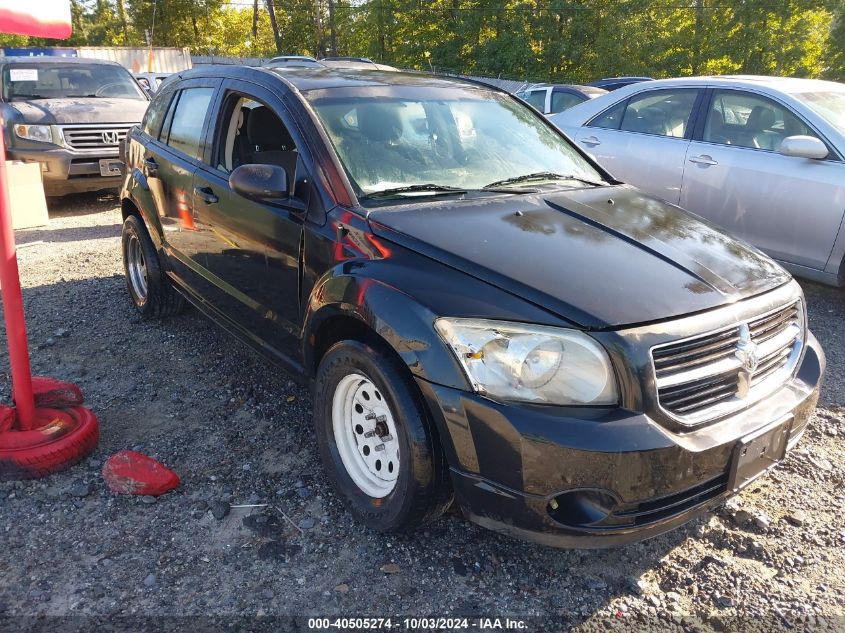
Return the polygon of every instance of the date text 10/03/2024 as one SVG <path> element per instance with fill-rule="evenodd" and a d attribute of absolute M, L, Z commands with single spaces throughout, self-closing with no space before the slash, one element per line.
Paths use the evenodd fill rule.
<path fill-rule="evenodd" d="M 434 630 L 527 630 L 527 623 L 523 620 L 519 619 L 492 617 L 470 618 L 452 618 L 420 617 L 392 618 L 388 617 L 346 618 L 308 618 L 308 628 L 312 630 L 322 630 L 339 629 L 362 630 L 396 629 L 429 631 Z"/>

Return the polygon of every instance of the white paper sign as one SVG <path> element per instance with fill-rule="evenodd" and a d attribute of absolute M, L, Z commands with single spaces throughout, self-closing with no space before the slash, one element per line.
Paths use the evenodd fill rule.
<path fill-rule="evenodd" d="M 38 70 L 33 68 L 32 69 L 20 68 L 11 68 L 9 72 L 10 81 L 38 81 Z"/>

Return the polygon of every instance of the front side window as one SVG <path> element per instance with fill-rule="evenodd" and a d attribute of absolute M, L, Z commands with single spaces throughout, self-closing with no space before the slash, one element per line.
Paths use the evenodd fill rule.
<path fill-rule="evenodd" d="M 167 144 L 193 158 L 199 158 L 203 127 L 214 92 L 214 88 L 189 88 L 182 91 L 175 105 L 169 129 Z"/>
<path fill-rule="evenodd" d="M 845 134 L 845 90 L 837 91 L 831 91 L 796 93 L 793 96 L 801 101 L 832 125 L 838 129 L 841 133 Z"/>
<path fill-rule="evenodd" d="M 632 97 L 628 102 L 623 112 L 619 130 L 679 138 L 684 137 L 698 91 L 693 89 L 651 91 Z"/>
<path fill-rule="evenodd" d="M 800 135 L 816 136 L 809 127 L 785 107 L 763 96 L 740 91 L 715 91 L 705 123 L 702 141 L 778 152 L 783 141 L 787 136 Z"/>
<path fill-rule="evenodd" d="M 503 95 L 475 89 L 394 87 L 362 97 L 351 92 L 326 90 L 308 96 L 354 186 L 364 195 L 399 187 L 426 185 L 476 190 L 501 180 L 541 173 L 551 173 L 599 182 L 603 178 L 563 137 L 526 107 Z"/>
<path fill-rule="evenodd" d="M 8 101 L 65 98 L 123 98 L 145 100 L 146 96 L 132 78 L 128 71 L 122 67 L 105 64 L 58 63 L 40 64 L 17 63 L 6 65 L 3 71 L 3 100 Z"/>
<path fill-rule="evenodd" d="M 228 173 L 242 164 L 269 164 L 284 167 L 293 182 L 298 156 L 298 152 L 292 137 L 280 117 L 268 106 L 248 96 L 230 92 L 225 101 L 218 135 L 217 150 L 214 165 L 218 170 Z"/>
<path fill-rule="evenodd" d="M 147 109 L 142 121 L 142 127 L 144 132 L 151 136 L 156 137 L 160 131 L 162 122 L 172 95 L 172 91 L 168 91 L 157 94 Z"/>

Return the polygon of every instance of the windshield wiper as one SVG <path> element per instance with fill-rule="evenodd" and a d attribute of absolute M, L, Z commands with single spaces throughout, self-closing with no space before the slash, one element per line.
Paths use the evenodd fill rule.
<path fill-rule="evenodd" d="M 35 94 L 19 94 L 15 93 L 15 94 L 10 95 L 10 100 L 14 100 L 18 99 L 23 100 L 40 99 L 44 99 L 49 98 L 43 95 Z"/>
<path fill-rule="evenodd" d="M 372 199 L 384 197 L 399 196 L 406 193 L 423 192 L 432 192 L 435 194 L 466 194 L 468 190 L 455 187 L 430 183 L 426 184 L 417 184 L 391 188 L 372 192 L 361 197 L 364 199 Z"/>
<path fill-rule="evenodd" d="M 554 180 L 573 180 L 593 186 L 602 186 L 606 183 L 599 183 L 573 175 L 563 175 L 552 172 L 537 172 L 513 177 L 492 182 L 484 186 L 483 189 L 488 189 L 518 183 L 531 181 Z"/>

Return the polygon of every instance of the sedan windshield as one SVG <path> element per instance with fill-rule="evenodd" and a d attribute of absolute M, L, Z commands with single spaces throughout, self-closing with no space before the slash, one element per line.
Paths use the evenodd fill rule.
<path fill-rule="evenodd" d="M 793 96 L 800 100 L 844 134 L 845 134 L 845 91 L 826 91 L 822 92 L 815 92 L 797 93 Z"/>
<path fill-rule="evenodd" d="M 128 72 L 123 67 L 101 64 L 8 64 L 3 71 L 3 97 L 5 101 L 80 97 L 99 98 L 126 98 L 142 100 L 146 98 Z"/>
<path fill-rule="evenodd" d="M 504 95 L 473 89 L 394 86 L 387 92 L 372 90 L 364 96 L 341 90 L 318 91 L 308 95 L 331 140 L 352 183 L 364 197 L 394 189 L 401 196 L 403 189 L 412 188 L 414 195 L 443 195 L 451 189 L 455 193 L 481 189 L 494 183 L 506 187 L 512 185 L 515 192 L 527 186 L 520 177 L 548 173 L 548 177 L 530 179 L 532 188 L 545 181 L 558 185 L 583 186 L 602 181 L 602 176 L 564 139 L 527 107 Z"/>

